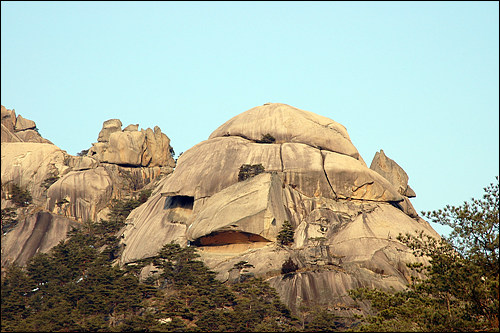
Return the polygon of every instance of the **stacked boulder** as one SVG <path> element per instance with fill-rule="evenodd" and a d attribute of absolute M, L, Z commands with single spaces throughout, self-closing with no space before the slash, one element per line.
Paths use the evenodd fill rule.
<path fill-rule="evenodd" d="M 157 166 L 174 167 L 175 163 L 171 153 L 170 140 L 166 135 L 162 133 L 159 127 L 155 126 L 154 131 L 149 128 L 145 130 L 138 131 L 138 124 L 128 126 L 122 131 L 121 127 L 123 123 L 118 119 L 111 119 L 104 122 L 103 127 L 98 136 L 98 142 L 94 144 L 87 154 L 100 162 L 121 165 L 140 167 L 153 167 Z"/>

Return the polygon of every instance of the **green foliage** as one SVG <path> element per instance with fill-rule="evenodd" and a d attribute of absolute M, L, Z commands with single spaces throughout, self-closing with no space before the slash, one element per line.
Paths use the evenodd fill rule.
<path fill-rule="evenodd" d="M 16 208 L 5 208 L 1 209 L 1 231 L 2 235 L 10 230 L 18 223 L 17 218 Z"/>
<path fill-rule="evenodd" d="M 290 258 L 288 258 L 283 264 L 281 269 L 281 273 L 284 274 L 288 274 L 297 271 L 298 267 L 298 265 Z"/>
<path fill-rule="evenodd" d="M 141 191 L 137 200 L 138 200 L 140 204 L 145 203 L 151 195 L 152 193 L 152 189 L 146 189 Z"/>
<path fill-rule="evenodd" d="M 476 199 L 472 198 L 470 202 L 466 202 L 462 205 L 457 207 L 448 205 L 442 210 L 430 212 L 422 212 L 423 216 L 429 218 L 433 222 L 448 226 L 453 228 L 447 240 L 460 255 L 465 259 L 470 261 L 479 266 L 483 266 L 488 270 L 493 272 L 498 271 L 499 265 L 499 236 L 498 232 L 499 224 L 499 193 L 498 176 L 496 176 L 497 183 L 492 183 L 484 189 L 485 193 L 481 199 Z"/>
<path fill-rule="evenodd" d="M 363 289 L 350 292 L 356 299 L 367 299 L 372 301 L 373 307 L 379 312 L 374 316 L 368 317 L 359 329 L 364 331 L 498 331 L 499 296 L 498 227 L 499 205 L 499 187 L 498 182 L 490 184 L 486 189 L 482 199 L 473 199 L 458 207 L 446 206 L 444 210 L 422 213 L 434 221 L 454 228 L 449 237 L 438 241 L 423 234 L 399 236 L 398 239 L 413 249 L 415 255 L 430 257 L 430 266 L 410 265 L 408 266 L 426 274 L 426 279 L 414 281 L 408 290 L 395 293 Z"/>
<path fill-rule="evenodd" d="M 49 176 L 42 182 L 42 186 L 46 189 L 47 189 L 53 184 L 61 177 L 57 176 Z"/>
<path fill-rule="evenodd" d="M 86 156 L 88 153 L 89 149 L 85 149 L 83 150 L 78 153 L 77 152 L 77 156 Z"/>
<path fill-rule="evenodd" d="M 243 273 L 245 269 L 253 268 L 255 266 L 251 264 L 250 264 L 246 261 L 239 261 L 239 262 L 233 265 L 233 268 L 238 270 L 239 275 L 238 278 L 238 282 L 243 282 L 244 280 L 253 276 L 253 274 L 245 273 Z"/>
<path fill-rule="evenodd" d="M 266 282 L 261 278 L 250 278 L 243 282 L 232 285 L 232 289 L 236 296 L 233 314 L 229 315 L 231 326 L 226 330 L 235 331 L 288 331 L 297 329 L 298 321 L 290 312 L 286 306 L 281 302 L 275 290 Z"/>
<path fill-rule="evenodd" d="M 233 267 L 239 270 L 244 270 L 242 269 L 251 268 L 255 266 L 251 264 L 250 264 L 246 261 L 239 261 L 239 262 L 233 265 Z"/>
<path fill-rule="evenodd" d="M 288 245 L 294 242 L 294 231 L 292 226 L 290 222 L 286 220 L 283 223 L 282 228 L 279 233 L 277 237 L 278 242 L 282 245 Z"/>
<path fill-rule="evenodd" d="M 305 324 L 303 331 L 306 332 L 327 332 L 338 331 L 343 330 L 345 324 L 343 322 L 339 321 L 339 317 L 329 312 L 323 308 L 318 308 L 313 311 L 310 315 L 310 319 Z"/>
<path fill-rule="evenodd" d="M 268 133 L 266 134 L 261 136 L 263 137 L 260 140 L 256 140 L 257 143 L 264 143 L 268 144 L 273 143 L 277 140 L 270 134 Z"/>
<path fill-rule="evenodd" d="M 38 254 L 31 258 L 23 270 L 14 265 L 7 268 L 5 276 L 2 280 L 2 331 L 108 331 L 111 326 L 130 327 L 119 323 L 111 325 L 110 318 L 120 317 L 125 322 L 133 320 L 144 308 L 143 302 L 151 297 L 150 287 L 140 283 L 136 277 L 111 264 L 115 258 L 118 241 L 115 234 L 123 224 L 113 221 L 102 220 L 98 222 L 86 221 L 80 229 L 73 228 L 69 233 L 69 239 L 61 242 L 45 254 Z M 155 327 L 156 321 L 144 322 L 145 316 L 141 322 L 146 328 L 148 323 Z"/>
<path fill-rule="evenodd" d="M 52 332 L 71 331 L 214 331 L 261 332 L 300 331 L 301 323 L 280 300 L 275 290 L 263 278 L 247 277 L 234 283 L 223 283 L 216 279 L 216 273 L 208 269 L 200 259 L 195 247 L 183 247 L 174 243 L 166 244 L 156 255 L 121 268 L 113 264 L 119 248 L 117 235 L 128 213 L 138 202 L 115 201 L 108 220 L 86 221 L 78 229 L 74 228 L 68 234 L 69 238 L 55 246 L 49 253 L 37 253 L 23 269 L 14 265 L 8 267 L 1 282 L 1 319 L 2 331 L 48 331 Z M 326 331 L 337 327 L 331 315 L 325 312 L 305 321 L 305 330 Z M 156 272 L 140 283 L 138 276 L 142 268 L 151 265 Z M 245 261 L 240 261 L 233 266 L 241 271 L 254 266 Z"/>
<path fill-rule="evenodd" d="M 131 211 L 141 205 L 140 201 L 134 199 L 130 199 L 122 200 L 112 199 L 112 203 L 108 217 L 110 221 L 115 222 L 124 222 L 127 217 Z"/>
<path fill-rule="evenodd" d="M 255 176 L 265 171 L 265 169 L 262 164 L 258 164 L 252 165 L 248 164 L 244 164 L 240 166 L 238 177 L 238 181 L 242 181 Z"/>
<path fill-rule="evenodd" d="M 32 198 L 31 194 L 27 189 L 23 189 L 17 185 L 12 183 L 11 187 L 10 200 L 19 207 L 25 207 L 32 203 Z"/>

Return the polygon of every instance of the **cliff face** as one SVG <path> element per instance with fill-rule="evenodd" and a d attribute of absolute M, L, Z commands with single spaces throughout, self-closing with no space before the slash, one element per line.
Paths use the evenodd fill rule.
<path fill-rule="evenodd" d="M 196 145 L 179 157 L 177 167 L 171 175 L 163 180 L 150 200 L 129 215 L 128 225 L 123 231 L 124 250 L 120 260 L 123 265 L 155 254 L 163 244 L 173 241 L 184 245 L 196 246 L 206 264 L 218 273 L 218 279 L 226 280 L 235 278 L 234 265 L 243 260 L 254 266 L 247 273 L 266 277 L 293 310 L 302 304 L 319 304 L 334 308 L 348 308 L 353 304 L 346 291 L 360 286 L 402 289 L 409 281 L 411 275 L 405 263 L 426 260 L 412 257 L 410 250 L 396 239 L 396 235 L 421 231 L 438 238 L 438 234 L 415 212 L 408 198 L 416 195 L 408 185 L 408 178 L 404 170 L 381 151 L 375 157 L 369 169 L 351 142 L 345 127 L 330 119 L 283 104 L 267 104 L 250 109 L 231 119 L 213 132 L 208 139 Z M 285 221 L 289 221 L 294 229 L 294 243 L 289 246 L 280 245 L 276 239 Z M 241 165 L 263 165 L 264 173 L 238 182 Z M 290 257 L 298 266 L 297 273 L 281 275 L 282 265 Z"/>
<path fill-rule="evenodd" d="M 345 128 L 333 120 L 281 103 L 267 103 L 244 112 L 222 124 L 210 136 L 181 155 L 176 166 L 171 155 L 170 139 L 157 128 L 138 131 L 138 125 L 130 125 L 123 129 L 119 119 L 105 121 L 96 141 L 85 156 L 72 156 L 48 143 L 15 141 L 16 132 L 9 125 L 13 118 L 8 116 L 2 128 L 2 185 L 14 182 L 31 190 L 40 212 L 26 212 L 23 230 L 19 226 L 2 236 L 2 264 L 15 261 L 22 264 L 38 249 L 45 251 L 65 237 L 68 226 L 90 219 L 105 218 L 110 200 L 130 195 L 130 189 L 137 190 L 147 186 L 153 190 L 150 199 L 132 212 L 127 219 L 127 224 L 120 233 L 123 250 L 119 260 L 122 266 L 153 255 L 165 244 L 173 241 L 185 246 L 195 246 L 202 259 L 223 281 L 238 279 L 240 272 L 233 266 L 242 261 L 248 262 L 247 273 L 265 277 L 278 292 L 287 305 L 296 310 L 301 305 L 322 305 L 346 314 L 357 313 L 353 302 L 347 295 L 347 290 L 362 286 L 401 289 L 410 282 L 410 273 L 405 263 L 426 260 L 412 256 L 410 249 L 396 239 L 397 235 L 421 231 L 434 237 L 440 237 L 414 210 L 409 199 L 416 195 L 408 184 L 408 176 L 400 166 L 381 151 L 376 154 L 369 169 L 353 144 Z M 293 243 L 282 246 L 278 236 L 287 220 L 295 230 Z M 282 274 L 282 265 L 290 257 L 299 268 L 291 274 Z M 8 191 L 2 186 L 2 208 L 9 206 Z M 248 178 L 241 176 L 245 169 L 254 166 L 257 171 Z M 9 130 L 4 139 L 4 127 Z M 55 237 L 41 237 L 49 233 Z"/>
<path fill-rule="evenodd" d="M 170 139 L 157 128 L 138 131 L 137 126 L 130 125 L 122 131 L 120 120 L 105 121 L 97 142 L 89 151 L 87 156 L 71 156 L 38 134 L 35 122 L 15 115 L 15 110 L 9 110 L 2 106 L 1 175 L 2 187 L 1 191 L 2 209 L 15 208 L 18 222 L 15 228 L 2 234 L 2 266 L 13 262 L 22 265 L 37 251 L 47 251 L 65 237 L 71 226 L 78 226 L 88 219 L 96 221 L 102 218 L 106 219 L 111 199 L 127 197 L 173 171 L 175 163 L 171 154 Z M 29 192 L 33 198 L 33 205 L 17 208 L 10 199 L 13 184 Z M 102 159 L 102 154 L 96 153 L 95 148 L 97 144 L 101 144 L 101 152 L 112 158 Z M 142 141 L 130 143 L 129 135 L 142 137 Z M 113 133 L 108 132 L 110 122 L 120 125 L 113 127 Z M 102 139 L 107 133 L 107 137 L 117 138 L 111 141 Z M 130 163 L 133 159 L 140 163 Z"/>

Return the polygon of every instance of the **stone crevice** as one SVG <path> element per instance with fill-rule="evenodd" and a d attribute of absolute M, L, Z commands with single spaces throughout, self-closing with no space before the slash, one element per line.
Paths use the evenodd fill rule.
<path fill-rule="evenodd" d="M 335 190 L 334 189 L 330 181 L 327 173 L 325 169 L 325 155 L 323 154 L 321 149 L 320 148 L 320 152 L 322 159 L 322 168 L 326 179 L 334 195 L 334 199 L 337 200 L 338 200 L 338 197 Z"/>

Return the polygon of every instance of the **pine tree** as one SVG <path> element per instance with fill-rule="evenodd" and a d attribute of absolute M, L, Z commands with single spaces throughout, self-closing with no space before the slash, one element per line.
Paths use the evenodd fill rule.
<path fill-rule="evenodd" d="M 406 290 L 394 294 L 378 290 L 360 289 L 349 292 L 356 298 L 370 300 L 374 308 L 378 310 L 377 315 L 367 318 L 364 325 L 360 326 L 359 330 L 376 331 L 498 331 L 499 327 L 498 315 L 499 311 L 499 263 L 498 259 L 499 243 L 499 186 L 498 181 L 486 187 L 482 199 L 474 199 L 457 207 L 448 205 L 442 210 L 421 213 L 435 222 L 450 226 L 453 230 L 448 237 L 438 241 L 431 237 L 423 234 L 398 236 L 398 239 L 409 246 L 417 256 L 426 256 L 431 259 L 429 267 L 418 264 L 408 265 L 428 275 L 426 279 L 416 281 Z"/>
<path fill-rule="evenodd" d="M 278 242 L 282 245 L 288 245 L 294 242 L 294 231 L 292 226 L 289 221 L 285 220 L 283 223 L 282 228 L 279 233 L 277 237 Z"/>

